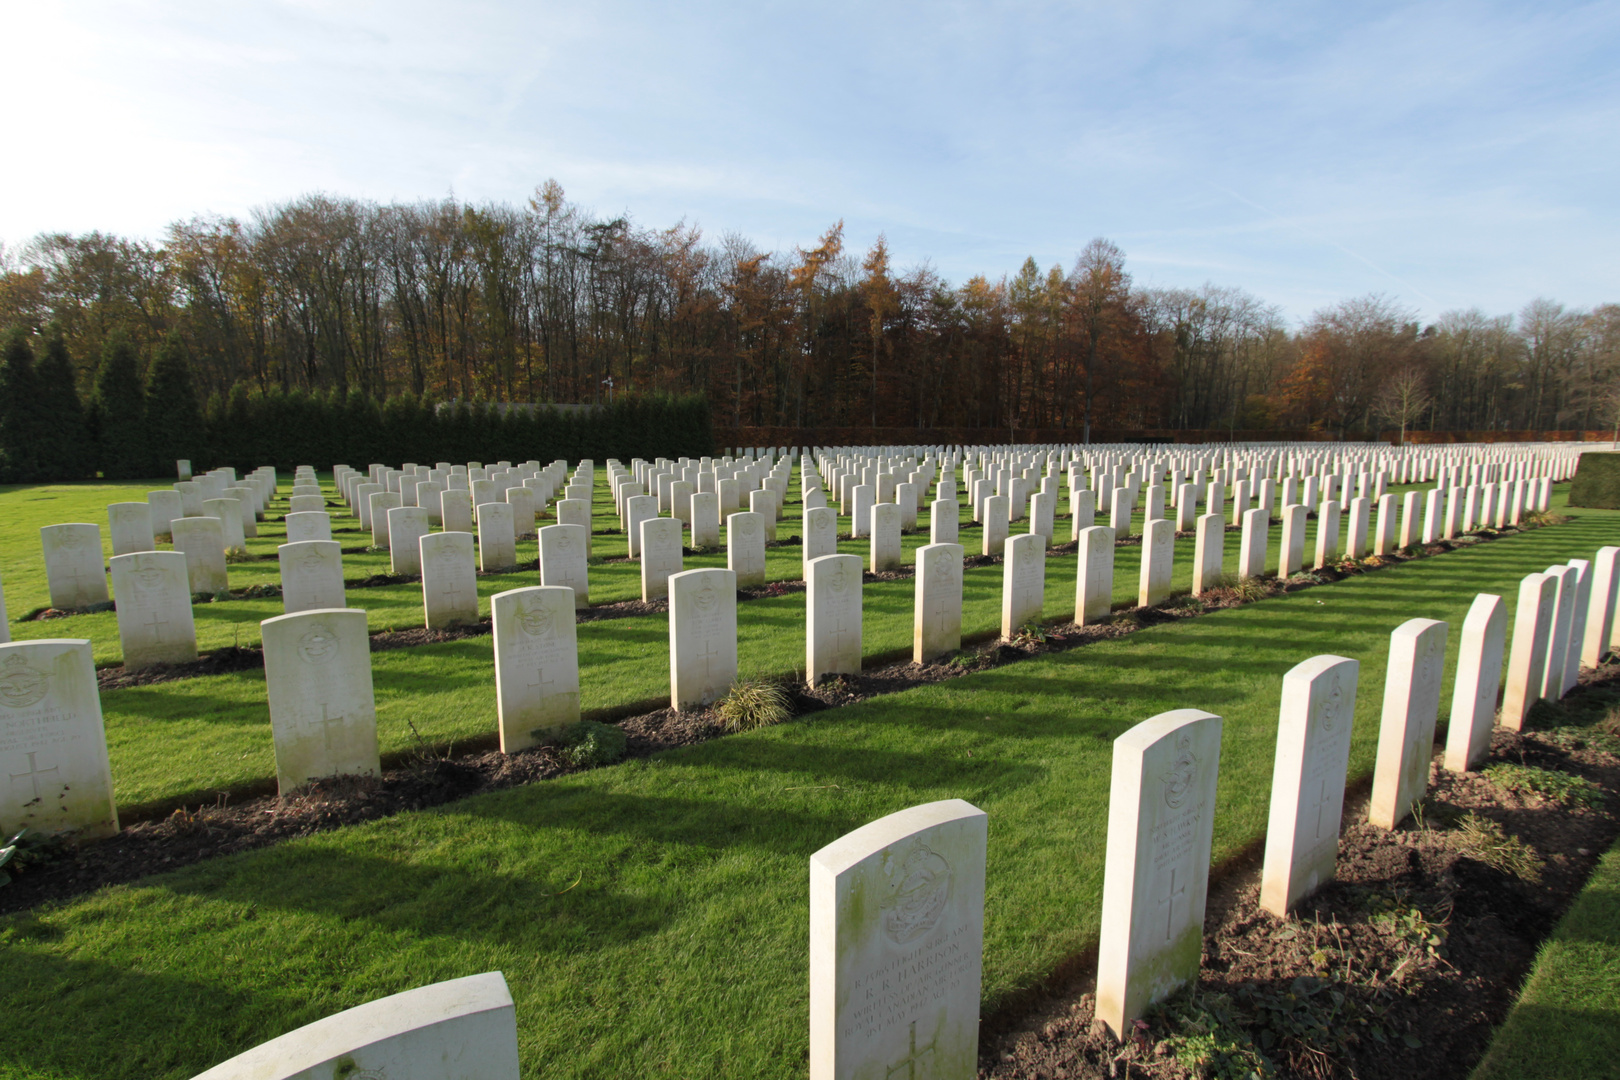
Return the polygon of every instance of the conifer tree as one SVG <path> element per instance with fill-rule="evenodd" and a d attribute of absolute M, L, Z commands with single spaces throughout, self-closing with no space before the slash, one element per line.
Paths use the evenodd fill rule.
<path fill-rule="evenodd" d="M 171 331 L 158 347 L 149 371 L 146 389 L 146 428 L 152 459 L 150 472 L 154 475 L 166 475 L 179 459 L 194 460 L 200 458 L 199 437 L 202 430 L 202 416 L 191 374 L 185 343 L 178 331 Z"/>
<path fill-rule="evenodd" d="M 93 476 L 93 448 L 86 424 L 85 412 L 77 391 L 75 374 L 61 325 L 53 321 L 45 330 L 43 353 L 37 365 L 38 399 L 37 428 L 39 432 L 41 467 L 47 478 L 77 480 Z"/>
<path fill-rule="evenodd" d="M 126 334 L 119 329 L 108 337 L 96 382 L 96 395 L 100 408 L 101 427 L 100 450 L 102 474 L 108 479 L 133 479 L 148 475 L 149 458 L 145 429 L 145 400 L 135 348 Z"/>
<path fill-rule="evenodd" d="M 7 335 L 0 359 L 0 483 L 29 483 L 39 479 L 37 435 L 34 422 L 37 406 L 38 388 L 33 351 L 28 336 L 20 329 L 14 329 Z"/>

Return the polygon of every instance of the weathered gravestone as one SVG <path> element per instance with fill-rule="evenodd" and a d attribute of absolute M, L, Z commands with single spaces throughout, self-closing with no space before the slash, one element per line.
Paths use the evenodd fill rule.
<path fill-rule="evenodd" d="M 1453 772 L 1464 772 L 1477 766 L 1489 752 L 1492 727 L 1495 720 L 1506 640 L 1506 607 L 1501 597 L 1488 594 L 1478 594 L 1463 623 L 1443 766 Z"/>
<path fill-rule="evenodd" d="M 107 602 L 109 597 L 106 576 L 103 568 L 100 529 L 95 524 L 70 523 L 42 527 L 40 531 L 50 597 L 52 607 L 61 610 L 77 609 Z"/>
<path fill-rule="evenodd" d="M 986 497 L 983 505 L 982 554 L 986 556 L 1001 555 L 1009 532 L 1008 509 L 1008 501 L 1006 496 L 997 495 Z"/>
<path fill-rule="evenodd" d="M 185 555 L 191 592 L 196 595 L 214 596 L 228 589 L 228 576 L 222 522 L 217 518 L 207 516 L 203 517 L 177 519 L 171 524 L 174 548 Z"/>
<path fill-rule="evenodd" d="M 447 981 L 385 997 L 319 1020 L 260 1045 L 197 1076 L 194 1080 L 520 1080 L 515 1007 L 501 972 L 491 972 Z"/>
<path fill-rule="evenodd" d="M 284 796 L 316 778 L 349 775 L 379 775 L 380 768 L 366 612 L 354 609 L 315 609 L 261 621 L 266 684 L 275 750 L 279 794 Z"/>
<path fill-rule="evenodd" d="M 579 527 L 584 545 L 584 552 L 587 558 L 592 549 L 591 526 L 591 503 L 586 499 L 566 498 L 556 502 L 556 517 L 558 525 L 570 525 Z"/>
<path fill-rule="evenodd" d="M 1448 623 L 1414 617 L 1392 631 L 1368 821 L 1383 829 L 1394 829 L 1426 792 L 1438 713 Z"/>
<path fill-rule="evenodd" d="M 700 492 L 693 494 L 691 502 L 691 520 L 689 524 L 690 545 L 694 550 L 718 548 L 720 541 L 720 508 L 718 495 L 712 492 Z"/>
<path fill-rule="evenodd" d="M 425 621 L 427 629 L 440 629 L 478 621 L 478 602 L 472 534 L 456 531 L 424 535 L 419 542 Z"/>
<path fill-rule="evenodd" d="M 508 754 L 526 748 L 579 722 L 580 698 L 574 591 L 560 586 L 537 586 L 504 591 L 491 597 L 500 746 Z"/>
<path fill-rule="evenodd" d="M 1316 554 L 1314 568 L 1321 569 L 1330 566 L 1338 561 L 1341 517 L 1341 508 L 1339 502 L 1329 499 L 1321 504 L 1318 515 L 1316 535 Z"/>
<path fill-rule="evenodd" d="M 529 488 L 517 486 L 508 488 L 504 494 L 505 501 L 511 508 L 515 538 L 528 537 L 536 532 L 536 514 L 535 493 Z"/>
<path fill-rule="evenodd" d="M 726 521 L 728 568 L 735 576 L 737 587 L 763 586 L 766 582 L 766 565 L 763 515 L 750 511 L 731 514 Z"/>
<path fill-rule="evenodd" d="M 1557 580 L 1543 572 L 1526 575 L 1521 582 L 1515 611 L 1513 635 L 1500 716 L 1501 725 L 1512 730 L 1521 730 L 1531 707 L 1539 698 L 1556 603 Z"/>
<path fill-rule="evenodd" d="M 976 1076 L 988 816 L 967 802 L 954 799 L 903 809 L 851 832 L 813 854 L 810 860 L 810 912 L 809 1003 L 811 1080 L 969 1080 Z"/>
<path fill-rule="evenodd" d="M 465 533 L 471 537 L 473 528 L 472 517 L 472 505 L 469 493 L 463 490 L 451 489 L 440 494 L 440 511 L 443 531 Z"/>
<path fill-rule="evenodd" d="M 697 569 L 675 574 L 669 580 L 670 600 L 669 604 L 671 703 L 675 710 L 708 705 L 725 695 L 737 675 L 736 573 L 726 569 Z"/>
<path fill-rule="evenodd" d="M 178 493 L 172 490 L 156 490 L 148 493 L 147 502 L 155 538 L 167 538 L 171 536 L 171 524 L 173 520 L 185 516 L 182 501 Z"/>
<path fill-rule="evenodd" d="M 279 545 L 278 554 L 284 613 L 289 614 L 320 608 L 344 608 L 346 600 L 340 544 L 332 541 L 306 541 Z"/>
<path fill-rule="evenodd" d="M 317 495 L 294 495 L 289 499 L 288 514 L 314 512 L 326 513 L 325 499 Z"/>
<path fill-rule="evenodd" d="M 899 506 L 893 503 L 879 503 L 871 509 L 870 568 L 873 573 L 899 570 L 901 566 L 902 542 L 901 514 Z"/>
<path fill-rule="evenodd" d="M 1579 573 L 1575 567 L 1564 565 L 1553 565 L 1544 572 L 1556 582 L 1555 602 L 1541 678 L 1540 697 L 1555 702 L 1563 696 L 1567 653 L 1569 648 L 1574 611 L 1578 601 Z"/>
<path fill-rule="evenodd" d="M 682 525 L 680 519 L 659 517 L 643 521 L 640 526 L 641 532 L 640 545 L 641 599 L 646 602 L 665 597 L 668 592 L 668 577 L 683 570 Z"/>
<path fill-rule="evenodd" d="M 1262 507 L 1244 511 L 1241 532 L 1238 574 L 1240 579 L 1259 578 L 1264 572 L 1266 561 L 1269 520 L 1268 511 Z"/>
<path fill-rule="evenodd" d="M 480 569 L 487 573 L 511 567 L 516 564 L 515 531 L 513 520 L 513 506 L 504 502 L 487 502 L 478 507 L 477 529 Z"/>
<path fill-rule="evenodd" d="M 288 542 L 297 542 L 313 540 L 332 540 L 330 515 L 324 512 L 310 512 L 289 513 L 284 519 Z"/>
<path fill-rule="evenodd" d="M 835 510 L 829 506 L 806 510 L 802 524 L 802 574 L 807 577 L 809 563 L 817 558 L 837 553 L 837 516 Z"/>
<path fill-rule="evenodd" d="M 430 532 L 430 523 L 428 511 L 420 506 L 403 506 L 390 509 L 387 513 L 388 527 L 390 539 L 390 574 L 401 576 L 419 576 L 421 572 L 420 540 Z M 289 539 L 292 532 L 289 526 Z"/>
<path fill-rule="evenodd" d="M 238 511 L 241 516 L 241 525 L 244 538 L 254 538 L 258 537 L 257 520 L 258 494 L 256 489 L 245 485 L 233 485 L 225 489 L 224 497 L 236 499 L 239 504 Z"/>
<path fill-rule="evenodd" d="M 584 526 L 569 524 L 559 524 L 539 529 L 539 556 L 540 578 L 542 584 L 566 587 L 574 590 L 576 608 L 589 607 L 588 538 Z"/>
<path fill-rule="evenodd" d="M 1144 607 L 1156 606 L 1168 598 L 1171 586 L 1174 545 L 1174 525 L 1170 520 L 1161 518 L 1148 521 L 1144 527 L 1139 582 L 1138 605 Z"/>
<path fill-rule="evenodd" d="M 1586 623 L 1581 647 L 1580 664 L 1589 667 L 1597 667 L 1614 636 L 1617 603 L 1620 599 L 1620 547 L 1606 546 L 1599 549 L 1592 562 L 1592 584 Z"/>
<path fill-rule="evenodd" d="M 1221 582 L 1224 557 L 1224 517 L 1214 512 L 1199 516 L 1195 528 L 1195 546 L 1192 588 L 1192 595 L 1197 596 L 1210 589 L 1217 587 Z"/>
<path fill-rule="evenodd" d="M 372 535 L 371 546 L 380 550 L 388 550 L 391 543 L 388 524 L 388 512 L 402 506 L 402 500 L 396 492 L 374 492 L 369 499 L 369 525 Z"/>
<path fill-rule="evenodd" d="M 1284 918 L 1295 903 L 1334 877 L 1356 699 L 1359 661 L 1325 654 L 1295 665 L 1284 677 L 1259 906 Z"/>
<path fill-rule="evenodd" d="M 930 544 L 956 544 L 959 536 L 959 508 L 955 500 L 937 499 L 930 504 Z"/>
<path fill-rule="evenodd" d="M 960 649 L 963 599 L 963 573 L 964 549 L 961 544 L 929 544 L 917 550 L 914 611 L 914 662 L 920 664 Z"/>
<path fill-rule="evenodd" d="M 1027 533 L 1008 539 L 1005 544 L 1003 568 L 1001 637 L 1010 641 L 1026 623 L 1039 623 L 1043 612 L 1045 577 L 1045 538 L 1039 533 Z"/>
<path fill-rule="evenodd" d="M 1094 625 L 1107 619 L 1111 611 L 1114 567 L 1114 531 L 1106 526 L 1094 526 L 1081 531 L 1077 549 L 1078 558 L 1075 623 L 1079 625 Z"/>
<path fill-rule="evenodd" d="M 1222 718 L 1195 709 L 1166 712 L 1136 725 L 1114 742 L 1095 1013 L 1122 1040 L 1131 1022 L 1155 1002 L 1197 977 L 1200 965 L 1220 752 Z"/>
<path fill-rule="evenodd" d="M 245 540 L 242 528 L 241 511 L 242 505 L 240 500 L 232 498 L 204 499 L 203 507 L 206 516 L 212 517 L 220 521 L 225 552 L 245 552 Z"/>
<path fill-rule="evenodd" d="M 627 553 L 632 558 L 640 558 L 640 526 L 643 521 L 655 519 L 658 515 L 656 497 L 649 495 L 630 496 L 626 499 L 624 520 L 627 537 Z"/>
<path fill-rule="evenodd" d="M 826 675 L 859 674 L 862 660 L 862 564 L 858 556 L 833 554 L 820 557 L 810 562 L 806 578 L 807 588 L 806 677 L 812 688 Z"/>
<path fill-rule="evenodd" d="M 112 557 L 110 563 L 124 667 L 132 671 L 156 665 L 187 663 L 198 658 L 186 556 L 178 552 L 144 552 Z"/>
<path fill-rule="evenodd" d="M 107 747 L 90 640 L 43 639 L 0 645 L 0 833 L 7 838 L 26 827 L 48 834 L 70 833 L 77 839 L 101 838 L 119 831 Z"/>
<path fill-rule="evenodd" d="M 121 502 L 108 505 L 109 533 L 114 556 L 155 550 L 155 538 L 150 507 L 145 502 Z"/>

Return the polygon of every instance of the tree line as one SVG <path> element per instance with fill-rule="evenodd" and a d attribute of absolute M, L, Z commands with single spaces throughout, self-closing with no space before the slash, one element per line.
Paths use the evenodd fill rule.
<path fill-rule="evenodd" d="M 704 395 L 716 426 L 979 428 L 998 441 L 1029 429 L 1062 429 L 1083 442 L 1093 429 L 1268 429 L 1362 435 L 1386 428 L 1464 430 L 1583 429 L 1620 424 L 1620 304 L 1579 311 L 1539 298 L 1514 315 L 1454 310 L 1427 324 L 1383 295 L 1345 299 L 1291 328 L 1275 307 L 1233 285 L 1181 289 L 1137 287 L 1116 244 L 1093 239 L 1068 267 L 1026 261 L 1015 275 L 948 283 L 927 266 L 896 269 L 882 237 L 864 254 L 846 250 L 840 223 L 807 248 L 766 253 L 736 234 L 711 242 L 685 222 L 661 230 L 586 212 L 549 181 L 522 205 L 444 201 L 385 205 L 315 194 L 257 210 L 249 219 L 199 218 L 173 224 L 160 243 L 96 233 L 44 235 L 0 258 L 0 324 L 20 327 L 49 364 L 65 363 L 82 398 L 97 398 L 111 356 L 121 380 L 126 351 L 148 381 L 172 351 L 190 370 L 201 412 L 218 414 L 233 394 L 335 396 L 334 400 L 597 403 L 628 395 Z"/>

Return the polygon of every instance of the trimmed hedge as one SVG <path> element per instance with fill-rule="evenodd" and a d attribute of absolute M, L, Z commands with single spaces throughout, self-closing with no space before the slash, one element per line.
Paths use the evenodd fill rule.
<path fill-rule="evenodd" d="M 1604 509 L 1620 509 L 1620 453 L 1596 453 L 1588 451 L 1581 454 L 1577 470 L 1568 497 L 1568 506 Z"/>

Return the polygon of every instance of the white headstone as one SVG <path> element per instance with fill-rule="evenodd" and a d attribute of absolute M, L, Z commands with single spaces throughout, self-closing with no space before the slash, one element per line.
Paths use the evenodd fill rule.
<path fill-rule="evenodd" d="M 627 552 L 631 558 L 640 558 L 640 526 L 642 522 L 657 517 L 657 498 L 651 494 L 627 497 L 625 505 L 625 526 L 628 539 Z"/>
<path fill-rule="evenodd" d="M 658 517 L 641 522 L 640 551 L 641 597 L 644 602 L 662 598 L 668 595 L 667 581 L 670 576 L 683 570 L 682 525 L 680 519 Z"/>
<path fill-rule="evenodd" d="M 708 705 L 726 694 L 737 675 L 737 633 L 736 606 L 737 576 L 732 570 L 698 569 L 675 574 L 669 579 L 671 703 L 676 710 Z"/>
<path fill-rule="evenodd" d="M 1579 663 L 1595 669 L 1608 649 L 1614 634 L 1617 602 L 1620 598 L 1620 546 L 1606 546 L 1599 549 L 1592 561 L 1592 583 Z"/>
<path fill-rule="evenodd" d="M 1488 594 L 1478 594 L 1463 624 L 1443 765 L 1450 771 L 1463 772 L 1476 767 L 1488 754 L 1492 729 L 1496 714 L 1506 640 L 1506 607 L 1501 597 Z"/>
<path fill-rule="evenodd" d="M 1284 676 L 1259 906 L 1283 918 L 1296 902 L 1334 877 L 1360 664 L 1354 660 L 1325 654 L 1300 663 Z"/>
<path fill-rule="evenodd" d="M 961 544 L 929 544 L 916 551 L 913 662 L 920 664 L 960 649 L 963 599 L 963 571 L 964 549 Z"/>
<path fill-rule="evenodd" d="M 1157 606 L 1169 597 L 1171 586 L 1174 545 L 1174 524 L 1170 520 L 1161 518 L 1148 521 L 1144 528 L 1139 583 L 1138 605 L 1144 607 Z"/>
<path fill-rule="evenodd" d="M 427 629 L 444 629 L 463 623 L 476 623 L 479 618 L 473 538 L 470 532 L 455 531 L 426 534 L 419 541 L 425 623 Z"/>
<path fill-rule="evenodd" d="M 719 496 L 713 492 L 697 492 L 691 498 L 690 545 L 694 550 L 718 548 L 720 541 L 720 515 Z"/>
<path fill-rule="evenodd" d="M 153 552 L 114 556 L 110 562 L 124 667 L 131 671 L 156 665 L 188 663 L 198 658 L 186 556 L 180 552 Z"/>
<path fill-rule="evenodd" d="M 841 837 L 810 858 L 810 1080 L 896 1080 L 927 1077 L 942 1080 L 971 1080 L 977 1073 L 987 822 L 984 812 L 961 800 L 946 800 L 900 810 Z"/>
<path fill-rule="evenodd" d="M 1339 561 L 1339 550 L 1341 515 L 1341 506 L 1336 500 L 1326 500 L 1320 506 L 1317 523 L 1315 568 L 1320 569 L 1331 566 Z"/>
<path fill-rule="evenodd" d="M 72 610 L 106 602 L 109 598 L 106 575 L 103 569 L 100 529 L 95 524 L 70 523 L 42 527 L 40 531 L 52 608 L 63 610 Z"/>
<path fill-rule="evenodd" d="M 290 614 L 319 608 L 344 608 L 346 603 L 340 544 L 332 541 L 305 541 L 278 546 L 278 555 L 284 612 Z"/>
<path fill-rule="evenodd" d="M 1392 631 L 1373 784 L 1368 820 L 1375 826 L 1392 830 L 1426 794 L 1440 696 L 1448 623 L 1414 617 Z"/>
<path fill-rule="evenodd" d="M 820 557 L 810 562 L 807 575 L 806 679 L 814 687 L 824 675 L 860 674 L 862 659 L 862 571 L 859 556 L 834 554 Z"/>
<path fill-rule="evenodd" d="M 472 529 L 472 505 L 469 493 L 463 490 L 447 490 L 440 495 L 440 508 L 443 531 L 466 533 L 471 539 Z"/>
<path fill-rule="evenodd" d="M 837 512 L 829 506 L 806 510 L 802 523 L 802 572 L 807 578 L 809 562 L 824 555 L 837 554 Z"/>
<path fill-rule="evenodd" d="M 1221 717 L 1189 708 L 1164 713 L 1136 725 L 1114 742 L 1095 1012 L 1119 1039 L 1149 1006 L 1198 976 L 1200 964 L 1220 754 Z"/>
<path fill-rule="evenodd" d="M 156 490 L 148 493 L 147 502 L 151 518 L 154 537 L 168 538 L 171 534 L 171 524 L 174 519 L 185 516 L 182 501 L 179 493 L 172 490 Z"/>
<path fill-rule="evenodd" d="M 266 619 L 260 624 L 279 791 L 283 796 L 316 778 L 344 775 L 378 775 L 380 768 L 366 612 L 354 609 L 318 609 Z"/>
<path fill-rule="evenodd" d="M 1207 590 L 1217 587 L 1222 579 L 1224 555 L 1224 517 L 1216 513 L 1209 513 L 1198 517 L 1196 525 L 1192 589 L 1192 594 L 1197 597 Z"/>
<path fill-rule="evenodd" d="M 750 511 L 731 514 L 726 521 L 728 568 L 735 576 L 737 587 L 763 586 L 766 582 L 766 565 L 763 515 Z"/>
<path fill-rule="evenodd" d="M 70 833 L 77 839 L 94 839 L 119 831 L 104 728 L 90 641 L 77 639 L 41 639 L 0 645 L 0 781 L 0 831 L 6 838 L 26 827 L 48 834 Z"/>
<path fill-rule="evenodd" d="M 875 504 L 871 511 L 870 568 L 873 573 L 899 570 L 901 566 L 902 544 L 901 509 L 896 503 Z"/>
<path fill-rule="evenodd" d="M 1076 552 L 1078 556 L 1075 623 L 1079 625 L 1092 625 L 1106 620 L 1111 612 L 1114 568 L 1114 531 L 1106 526 L 1094 526 L 1081 531 Z"/>
<path fill-rule="evenodd" d="M 585 527 L 573 524 L 560 524 L 541 528 L 538 533 L 540 578 L 542 584 L 566 587 L 574 589 L 576 608 L 589 607 L 588 540 Z"/>
<path fill-rule="evenodd" d="M 1003 570 L 1001 637 L 1010 641 L 1022 626 L 1041 619 L 1044 601 L 1045 569 L 1045 537 L 1037 533 L 1026 533 L 1006 540 Z"/>
<path fill-rule="evenodd" d="M 1539 699 L 1556 605 L 1557 580 L 1548 574 L 1536 573 L 1526 576 L 1521 582 L 1515 610 L 1514 630 L 1500 715 L 1501 725 L 1512 730 L 1521 730 L 1532 705 Z"/>
<path fill-rule="evenodd" d="M 504 494 L 505 502 L 511 507 L 513 520 L 514 537 L 527 537 L 536 533 L 536 516 L 535 493 L 527 487 L 515 486 L 507 489 Z"/>
<path fill-rule="evenodd" d="M 191 593 L 213 596 L 228 589 L 228 576 L 222 522 L 217 518 L 206 516 L 202 517 L 176 519 L 171 525 L 174 549 L 185 554 Z"/>
<path fill-rule="evenodd" d="M 504 502 L 489 502 L 480 505 L 477 522 L 480 569 L 487 573 L 512 567 L 517 563 L 512 505 Z"/>
<path fill-rule="evenodd" d="M 114 556 L 155 550 L 154 530 L 150 508 L 146 502 L 121 502 L 108 505 L 109 532 Z"/>
<path fill-rule="evenodd" d="M 205 514 L 220 520 L 225 552 L 245 551 L 245 539 L 242 528 L 242 502 L 233 498 L 205 499 L 203 505 Z"/>
<path fill-rule="evenodd" d="M 314 512 L 326 513 L 325 499 L 317 495 L 294 495 L 289 499 L 288 514 Z"/>
<path fill-rule="evenodd" d="M 429 515 L 427 509 L 417 506 L 402 506 L 388 510 L 387 519 L 390 542 L 390 573 L 399 576 L 419 576 L 421 572 L 420 540 L 430 532 Z M 293 530 L 289 527 L 289 540 Z"/>
<path fill-rule="evenodd" d="M 1577 568 L 1567 565 L 1553 565 L 1544 572 L 1556 582 L 1555 604 L 1541 680 L 1540 696 L 1545 700 L 1556 701 L 1563 697 L 1567 654 L 1569 649 L 1574 612 L 1578 603 L 1579 574 Z"/>
<path fill-rule="evenodd" d="M 584 537 L 585 553 L 588 558 L 591 551 L 592 539 L 591 503 L 586 499 L 567 498 L 556 502 L 556 517 L 558 525 L 574 525 L 580 528 Z"/>
<path fill-rule="evenodd" d="M 1002 555 L 1009 529 L 1008 512 L 1008 501 L 1006 496 L 998 495 L 984 498 L 982 537 L 983 543 L 982 554 L 986 556 Z"/>
<path fill-rule="evenodd" d="M 197 1076 L 195 1080 L 442 1080 L 516 1080 L 520 1076 L 514 1004 L 504 979 L 498 971 L 443 982 L 378 999 L 319 1020 L 260 1045 Z"/>
<path fill-rule="evenodd" d="M 572 589 L 556 586 L 539 586 L 504 591 L 491 597 L 500 745 L 503 752 L 510 753 L 530 747 L 580 721 L 579 672 L 574 598 Z"/>

